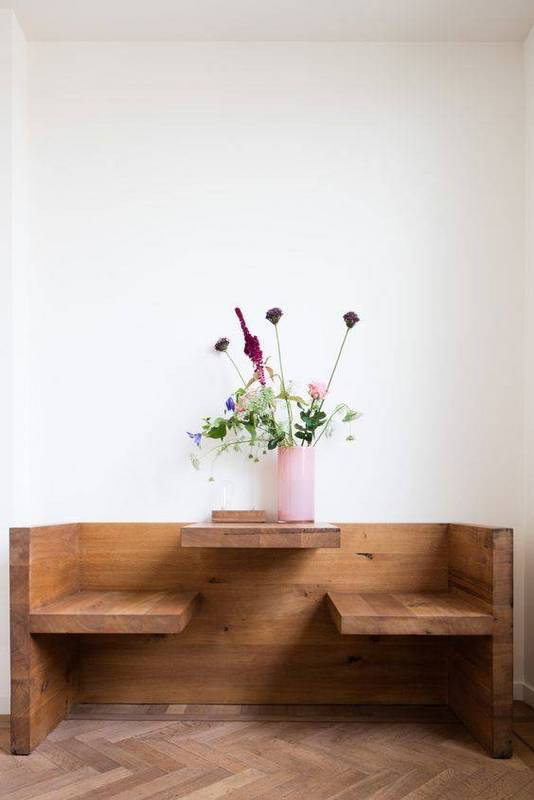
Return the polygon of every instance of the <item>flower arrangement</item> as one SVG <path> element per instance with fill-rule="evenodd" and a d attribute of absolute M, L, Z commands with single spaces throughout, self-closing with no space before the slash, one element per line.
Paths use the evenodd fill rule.
<path fill-rule="evenodd" d="M 267 311 L 265 317 L 274 326 L 279 372 L 275 371 L 264 357 L 258 337 L 251 333 L 240 308 L 235 309 L 244 339 L 244 353 L 252 363 L 253 375 L 247 381 L 229 351 L 230 341 L 226 336 L 215 341 L 214 349 L 228 358 L 236 372 L 242 385 L 225 400 L 222 416 L 203 418 L 200 432 L 187 433 L 200 451 L 204 439 L 213 440 L 214 446 L 204 454 L 218 456 L 229 449 L 240 450 L 244 447 L 249 448 L 248 458 L 257 462 L 260 455 L 280 447 L 315 447 L 323 435 L 331 435 L 333 419 L 341 417 L 342 422 L 350 424 L 362 415 L 343 402 L 337 404 L 328 412 L 322 408 L 328 400 L 331 386 L 349 333 L 360 320 L 353 310 L 343 314 L 344 334 L 328 382 L 315 381 L 308 383 L 308 398 L 293 394 L 291 383 L 286 382 L 282 360 L 279 332 L 279 323 L 283 316 L 283 310 L 275 306 Z M 201 453 L 193 453 L 190 460 L 195 468 L 200 468 Z M 345 440 L 354 441 L 350 428 Z"/>

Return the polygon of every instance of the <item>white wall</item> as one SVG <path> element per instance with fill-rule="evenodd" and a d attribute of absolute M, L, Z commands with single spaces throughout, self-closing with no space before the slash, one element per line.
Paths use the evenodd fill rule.
<path fill-rule="evenodd" d="M 182 520 L 202 518 L 217 500 L 217 486 L 189 468 L 187 430 L 193 430 L 200 415 L 217 412 L 235 384 L 224 360 L 209 352 L 215 338 L 228 334 L 239 354 L 240 339 L 232 309 L 240 303 L 266 351 L 274 354 L 271 327 L 263 320 L 264 310 L 276 303 L 287 312 L 281 327 L 287 372 L 301 380 L 325 378 L 344 328 L 339 315 L 353 307 L 364 320 L 355 330 L 334 392 L 364 412 L 354 446 L 330 440 L 318 453 L 317 516 L 338 520 L 461 520 L 513 525 L 521 534 L 523 387 L 522 313 L 524 269 L 523 120 L 522 49 L 520 44 L 127 44 L 33 43 L 30 55 L 30 368 L 28 412 L 31 510 L 19 523 L 73 520 Z M 272 458 L 258 468 L 258 486 L 221 460 L 218 477 L 233 477 L 237 501 L 272 504 Z M 518 677 L 521 673 L 522 622 L 518 616 Z"/>
<path fill-rule="evenodd" d="M 526 109 L 526 227 L 525 320 L 525 511 L 525 685 L 525 698 L 534 706 L 534 30 L 533 28 L 525 44 L 525 87 Z"/>
<path fill-rule="evenodd" d="M 15 364 L 14 353 L 20 348 L 20 339 L 15 332 L 14 319 L 21 300 L 21 280 L 24 273 L 25 168 L 26 108 L 25 87 L 26 57 L 24 36 L 12 11 L 0 9 L 0 371 L 1 379 L 0 402 L 0 714 L 7 710 L 9 690 L 9 649 L 8 558 L 8 529 L 15 515 L 15 476 L 21 465 L 20 457 L 15 458 L 16 447 L 15 434 L 24 423 L 17 409 L 20 387 L 21 369 L 25 363 L 22 358 Z"/>

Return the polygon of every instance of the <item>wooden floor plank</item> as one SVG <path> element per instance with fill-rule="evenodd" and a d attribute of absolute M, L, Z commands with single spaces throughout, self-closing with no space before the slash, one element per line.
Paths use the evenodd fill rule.
<path fill-rule="evenodd" d="M 526 722 L 520 721 L 522 722 L 514 722 L 514 730 L 515 734 L 521 738 L 530 748 L 534 750 L 534 721 L 530 721 Z"/>
<path fill-rule="evenodd" d="M 511 760 L 492 760 L 459 722 L 438 707 L 387 709 L 374 713 L 372 706 L 365 709 L 328 707 L 326 718 L 307 719 L 311 707 L 280 706 L 274 714 L 268 707 L 231 707 L 237 721 L 228 721 L 223 706 L 213 708 L 213 718 L 209 720 L 210 706 L 103 707 L 105 719 L 99 719 L 97 707 L 76 708 L 76 719 L 66 720 L 29 756 L 0 755 L 11 767 L 2 771 L 0 779 L 0 800 L 205 800 L 335 800 L 520 800 L 534 800 L 534 751 L 528 744 L 533 723 L 529 711 L 518 705 L 518 729 L 523 738 L 516 737 L 516 752 Z"/>

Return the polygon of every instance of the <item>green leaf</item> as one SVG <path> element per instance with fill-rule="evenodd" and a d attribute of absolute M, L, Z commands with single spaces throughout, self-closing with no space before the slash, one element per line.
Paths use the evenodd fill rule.
<path fill-rule="evenodd" d="M 289 395 L 288 398 L 291 402 L 292 401 L 296 402 L 299 406 L 299 407 L 307 405 L 306 404 L 306 400 L 299 396 L 293 395 Z"/>
<path fill-rule="evenodd" d="M 357 419 L 362 416 L 360 412 L 348 410 L 344 417 L 342 418 L 342 422 L 351 422 Z"/>
<path fill-rule="evenodd" d="M 227 429 L 226 422 L 222 419 L 221 424 L 213 426 L 206 434 L 207 437 L 214 439 L 223 439 L 227 433 Z"/>

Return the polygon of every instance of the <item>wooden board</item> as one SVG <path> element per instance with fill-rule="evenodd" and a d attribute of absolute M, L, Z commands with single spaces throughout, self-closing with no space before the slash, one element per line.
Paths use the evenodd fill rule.
<path fill-rule="evenodd" d="M 80 540 L 82 586 L 87 590 L 171 590 L 202 592 L 202 609 L 179 637 L 155 636 L 147 637 L 81 636 L 81 699 L 92 702 L 305 703 L 411 703 L 442 704 L 447 702 L 447 639 L 438 637 L 400 640 L 388 637 L 341 638 L 333 626 L 323 598 L 328 591 L 349 591 L 357 585 L 365 589 L 388 591 L 444 591 L 447 587 L 447 550 L 446 525 L 340 525 L 342 538 L 339 549 L 272 549 L 178 548 L 176 540 L 182 525 L 173 523 L 121 524 L 82 524 Z"/>
<path fill-rule="evenodd" d="M 10 538 L 11 692 L 11 751 L 18 754 L 28 754 L 60 721 L 77 697 L 78 681 L 77 656 L 77 641 L 66 641 L 61 637 L 48 637 L 46 641 L 31 635 L 29 627 L 30 609 L 33 603 L 51 601 L 76 589 L 79 573 L 78 548 L 78 527 L 73 524 L 32 529 L 26 528 L 11 529 Z"/>
<path fill-rule="evenodd" d="M 93 633 L 106 634 L 181 633 L 189 622 L 199 604 L 200 596 L 194 592 L 177 593 L 160 591 L 81 591 L 30 611 L 30 633 L 47 633 L 82 634 Z"/>
<path fill-rule="evenodd" d="M 459 725 L 457 718 L 447 706 L 380 705 L 284 704 L 243 705 L 236 704 L 78 704 L 71 708 L 67 718 L 71 720 L 162 721 L 166 722 L 179 721 L 213 721 L 217 722 L 232 721 L 246 722 L 257 721 L 370 722 L 374 723 L 435 724 Z M 389 725 L 383 733 L 389 730 Z"/>
<path fill-rule="evenodd" d="M 340 587 L 352 592 L 357 586 L 359 591 L 446 591 L 448 583 L 447 556 L 447 525 L 436 524 L 342 524 L 340 549 L 285 550 L 180 548 L 176 546 L 183 523 L 88 523 L 80 525 L 80 582 L 84 590 L 198 590 L 231 587 L 247 597 L 246 587 L 256 595 L 259 586 L 269 587 L 269 597 L 275 597 L 279 586 L 290 586 L 301 596 L 306 586 L 327 587 L 324 591 Z"/>
<path fill-rule="evenodd" d="M 213 510 L 211 516 L 212 522 L 216 523 L 227 522 L 234 522 L 262 523 L 266 522 L 266 510 Z"/>
<path fill-rule="evenodd" d="M 181 528 L 181 547 L 234 548 L 277 548 L 340 548 L 340 527 L 325 523 L 287 523 L 267 522 L 258 524 L 254 523 L 231 523 L 214 522 L 210 523 L 197 523 Z"/>
<path fill-rule="evenodd" d="M 343 594 L 337 593 L 328 593 L 327 600 L 332 617 L 339 632 L 343 634 L 362 635 L 488 635 L 492 633 L 493 617 L 489 613 L 479 610 L 463 598 L 450 593 L 410 593 L 406 594 L 360 593 Z"/>
<path fill-rule="evenodd" d="M 442 637 L 374 637 L 341 638 L 331 624 L 331 638 L 322 644 L 290 642 L 245 644 L 229 632 L 219 630 L 212 641 L 201 643 L 195 635 L 195 619 L 180 637 L 155 637 L 85 636 L 80 639 L 81 702 L 163 703 L 312 703 L 443 704 L 447 702 L 447 640 Z"/>
<path fill-rule="evenodd" d="M 512 690 L 513 686 L 512 597 L 512 531 L 508 529 L 493 529 L 480 526 L 451 525 L 449 531 L 449 547 L 450 589 L 459 595 L 476 600 L 494 616 L 494 624 L 491 637 L 473 638 L 462 637 L 452 638 L 450 647 L 449 700 L 452 709 L 481 743 L 496 757 L 510 757 L 512 750 Z"/>

